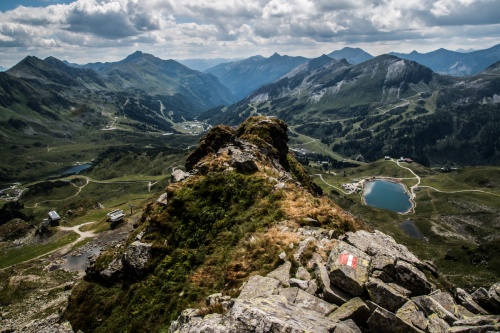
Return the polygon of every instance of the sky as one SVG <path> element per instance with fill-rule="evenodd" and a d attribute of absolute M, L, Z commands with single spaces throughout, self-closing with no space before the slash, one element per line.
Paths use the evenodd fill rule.
<path fill-rule="evenodd" d="M 0 66 L 11 67 L 29 54 L 42 58 L 50 56 L 80 64 L 101 61 L 117 61 L 138 50 L 164 59 L 219 58 L 244 58 L 255 55 L 271 56 L 274 52 L 296 56 L 317 57 L 345 47 L 359 47 L 374 55 L 391 52 L 432 51 L 442 47 L 450 50 L 467 49 L 485 49 L 500 43 L 500 0 L 0 0 Z"/>

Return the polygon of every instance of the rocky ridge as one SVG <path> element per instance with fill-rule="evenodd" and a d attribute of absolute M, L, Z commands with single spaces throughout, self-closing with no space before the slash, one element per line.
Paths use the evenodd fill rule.
<path fill-rule="evenodd" d="M 378 231 L 372 232 L 363 231 L 349 232 L 338 239 L 329 239 L 327 235 L 313 228 L 308 231 L 311 235 L 308 241 L 329 243 L 333 247 L 325 263 L 317 253 L 305 269 L 299 255 L 291 262 L 285 259 L 282 265 L 265 276 L 253 275 L 242 288 L 240 295 L 234 299 L 221 293 L 207 296 L 206 307 L 201 309 L 186 309 L 170 327 L 170 332 L 180 333 L 209 332 L 335 332 L 351 333 L 360 332 L 386 333 L 409 332 L 421 333 L 450 332 L 457 333 L 500 332 L 500 283 L 495 284 L 488 290 L 481 288 L 471 295 L 461 288 L 456 288 L 451 291 L 437 289 L 440 279 L 438 271 L 430 262 L 422 262 L 404 246 L 396 243 L 393 238 Z M 291 270 L 292 266 L 298 267 L 294 275 Z M 297 233 L 305 233 L 303 229 Z"/>
<path fill-rule="evenodd" d="M 471 295 L 460 289 L 455 290 L 441 277 L 432 263 L 422 261 L 389 236 L 377 231 L 369 232 L 363 223 L 342 210 L 327 198 L 319 196 L 320 190 L 288 150 L 287 125 L 280 120 L 266 117 L 251 117 L 238 127 L 218 126 L 210 131 L 186 160 L 185 170 L 177 169 L 172 172 L 171 183 L 157 199 L 147 205 L 134 230 L 122 245 L 103 251 L 88 270 L 85 280 L 75 285 L 64 318 L 70 321 L 75 330 L 102 332 L 111 331 L 162 331 L 170 328 L 170 332 L 400 332 L 404 331 L 425 332 L 477 332 L 457 329 L 471 326 L 480 332 L 497 329 L 498 317 L 489 317 L 488 313 L 497 313 L 499 285 L 477 291 Z M 204 308 L 194 308 L 205 295 L 210 295 Z"/>

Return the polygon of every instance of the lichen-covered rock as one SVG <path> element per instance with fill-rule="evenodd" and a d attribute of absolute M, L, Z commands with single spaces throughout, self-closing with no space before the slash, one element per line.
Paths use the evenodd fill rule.
<path fill-rule="evenodd" d="M 417 268 L 411 264 L 407 262 L 399 260 L 396 264 L 395 269 L 395 281 L 406 289 L 412 292 L 412 296 L 416 296 L 429 294 L 432 290 L 432 285 L 427 279 L 424 274 Z"/>
<path fill-rule="evenodd" d="M 440 318 L 435 314 L 434 314 L 428 317 L 428 327 L 427 329 L 428 333 L 447 333 L 450 327 L 447 322 Z"/>
<path fill-rule="evenodd" d="M 490 312 L 496 312 L 496 310 L 500 310 L 500 309 L 495 309 L 495 303 L 491 301 L 489 292 L 486 288 L 482 287 L 476 289 L 471 295 L 474 301 L 482 307 Z"/>
<path fill-rule="evenodd" d="M 377 255 L 372 258 L 371 265 L 371 270 L 372 272 L 377 271 L 381 271 L 388 275 L 389 277 L 393 278 L 395 274 L 395 259 L 392 257 L 385 255 Z M 382 280 L 385 282 L 393 282 L 391 281 L 386 281 Z"/>
<path fill-rule="evenodd" d="M 285 261 L 285 263 L 281 265 L 276 269 L 268 274 L 267 273 L 267 277 L 272 278 L 278 280 L 281 284 L 282 286 L 289 287 L 290 285 L 290 271 L 292 266 L 291 262 L 287 261 Z"/>
<path fill-rule="evenodd" d="M 52 314 L 46 318 L 34 320 L 29 323 L 23 327 L 18 327 L 12 330 L 5 327 L 5 331 L 0 326 L 0 332 L 14 332 L 37 333 L 72 333 L 74 332 L 70 323 L 66 321 L 61 323 L 61 317 L 57 314 Z"/>
<path fill-rule="evenodd" d="M 473 299 L 471 295 L 464 290 L 460 288 L 457 288 L 455 292 L 458 303 L 465 307 L 467 310 L 475 314 L 480 314 L 484 315 L 488 314 L 488 312 L 476 303 Z"/>
<path fill-rule="evenodd" d="M 423 263 L 403 245 L 399 244 L 391 237 L 377 230 L 372 233 L 365 231 L 349 232 L 344 236 L 343 240 L 348 243 L 356 247 L 369 255 L 374 256 L 381 255 L 388 256 L 395 259 L 402 260 L 411 263 L 417 267 L 424 267 Z"/>
<path fill-rule="evenodd" d="M 500 330 L 500 326 L 497 325 L 500 323 L 500 316 L 498 315 L 485 315 L 481 316 L 476 316 L 464 319 L 459 320 L 454 323 L 454 326 L 483 326 L 487 325 L 498 326 L 499 331 Z"/>
<path fill-rule="evenodd" d="M 423 312 L 419 310 L 417 306 L 412 301 L 408 301 L 396 312 L 396 316 L 408 323 L 410 323 L 416 327 L 422 330 L 426 330 L 428 326 L 428 320 L 425 316 Z"/>
<path fill-rule="evenodd" d="M 382 308 L 377 308 L 373 313 L 368 320 L 368 326 L 371 333 L 423 333 L 425 332 L 398 317 L 393 313 L 389 311 Z"/>
<path fill-rule="evenodd" d="M 412 300 L 419 308 L 421 310 L 428 316 L 435 314 L 440 318 L 446 321 L 449 325 L 453 325 L 454 322 L 458 320 L 458 319 L 454 314 L 447 310 L 431 297 L 426 295 L 423 296 L 413 297 Z"/>
<path fill-rule="evenodd" d="M 317 332 L 325 333 L 333 330 L 336 324 L 330 321 L 321 314 L 314 311 L 307 310 L 293 303 L 288 303 L 286 298 L 278 295 L 273 295 L 268 297 L 261 297 L 250 299 L 236 299 L 233 307 L 221 318 L 221 323 L 231 328 L 233 332 L 292 332 L 296 333 Z"/>
<path fill-rule="evenodd" d="M 123 274 L 123 270 L 124 268 L 123 263 L 121 258 L 116 258 L 110 262 L 106 269 L 105 269 L 99 273 L 101 277 L 105 279 L 106 280 L 113 280 L 117 278 Z"/>
<path fill-rule="evenodd" d="M 298 288 L 296 296 L 293 303 L 304 309 L 313 311 L 322 314 L 326 316 L 328 315 L 338 308 L 337 306 L 327 302 L 304 291 Z"/>
<path fill-rule="evenodd" d="M 277 280 L 272 278 L 255 275 L 256 276 L 252 276 L 244 286 L 238 298 L 241 299 L 250 299 L 258 297 L 265 297 L 277 294 L 280 282 Z"/>
<path fill-rule="evenodd" d="M 456 304 L 451 294 L 448 294 L 450 293 L 439 290 L 437 290 L 428 295 L 432 298 L 442 306 L 448 311 L 452 313 L 456 312 L 455 311 Z"/>
<path fill-rule="evenodd" d="M 131 244 L 130 244 L 123 256 L 122 260 L 125 265 L 133 269 L 137 274 L 141 274 L 147 266 L 148 261 L 152 258 L 151 248 L 152 244 L 148 243 L 143 243 L 139 241 L 135 241 Z"/>
<path fill-rule="evenodd" d="M 362 251 L 355 247 L 340 240 L 330 253 L 326 267 L 329 273 L 330 281 L 332 284 L 340 288 L 346 292 L 354 296 L 361 295 L 364 291 L 364 285 L 368 279 L 371 257 Z"/>
<path fill-rule="evenodd" d="M 362 333 L 361 329 L 358 326 L 353 320 L 349 319 L 341 322 L 339 323 L 342 324 L 348 327 L 352 332 L 346 332 L 349 333 Z M 339 330 L 339 326 L 338 325 L 335 332 L 342 332 Z"/>
<path fill-rule="evenodd" d="M 350 300 L 339 308 L 329 315 L 329 319 L 333 321 L 344 321 L 350 319 L 354 321 L 358 325 L 365 325 L 367 321 L 370 316 L 370 310 L 364 301 L 361 298 L 357 297 Z"/>
<path fill-rule="evenodd" d="M 486 325 L 484 326 L 458 326 L 452 327 L 446 332 L 449 333 L 489 333 L 498 332 L 498 326 Z"/>
<path fill-rule="evenodd" d="M 316 241 L 317 240 L 313 237 L 308 237 L 301 241 L 300 240 L 298 247 L 293 256 L 295 263 L 299 265 L 301 264 L 301 258 L 303 254 L 306 250 L 310 243 L 314 244 Z"/>
<path fill-rule="evenodd" d="M 365 286 L 367 291 L 370 296 L 371 300 L 380 306 L 392 312 L 395 312 L 407 302 L 410 300 L 407 297 L 389 285 L 378 279 L 370 278 Z"/>
<path fill-rule="evenodd" d="M 305 291 L 310 294 L 315 296 L 318 290 L 318 285 L 316 281 L 318 281 L 315 279 L 311 279 L 313 280 L 308 281 L 308 286 L 306 290 Z"/>
<path fill-rule="evenodd" d="M 304 267 L 300 266 L 297 271 L 295 275 L 296 278 L 306 281 L 310 281 L 311 279 L 311 275 Z"/>
<path fill-rule="evenodd" d="M 290 286 L 295 287 L 297 287 L 303 290 L 305 290 L 307 289 L 309 285 L 308 281 L 301 280 L 296 278 L 292 278 L 289 280 Z"/>
<path fill-rule="evenodd" d="M 165 206 L 168 204 L 168 193 L 166 192 L 161 195 L 160 196 L 156 201 L 156 202 Z"/>
<path fill-rule="evenodd" d="M 327 270 L 325 266 L 321 264 L 315 266 L 315 269 L 318 285 L 322 298 L 327 301 L 339 305 L 341 305 L 353 297 L 346 293 L 336 287 L 331 285 L 329 275 Z"/>
<path fill-rule="evenodd" d="M 236 168 L 240 172 L 249 174 L 258 171 L 258 167 L 255 161 L 256 157 L 250 153 L 242 151 L 234 148 L 229 150 L 232 161 L 232 166 Z"/>
<path fill-rule="evenodd" d="M 180 169 L 175 169 L 172 171 L 171 178 L 171 182 L 173 183 L 180 182 L 186 179 L 191 176 L 190 173 L 185 172 Z"/>

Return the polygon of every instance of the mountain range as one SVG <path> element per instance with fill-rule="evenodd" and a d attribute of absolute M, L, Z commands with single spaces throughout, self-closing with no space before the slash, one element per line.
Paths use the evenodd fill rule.
<path fill-rule="evenodd" d="M 220 64 L 205 71 L 205 73 L 211 74 L 217 77 L 221 83 L 229 87 L 234 95 L 240 100 L 264 84 L 270 83 L 284 75 L 296 67 L 310 60 L 303 57 L 298 57 L 282 56 L 276 53 L 267 59 L 261 56 L 256 56 L 243 60 L 235 62 Z"/>
<path fill-rule="evenodd" d="M 390 54 L 401 58 L 415 61 L 430 68 L 434 71 L 443 74 L 458 76 L 474 75 L 484 70 L 495 62 L 500 61 L 500 44 L 487 49 L 468 52 L 466 53 L 452 51 L 441 48 L 431 52 L 425 53 L 421 53 L 414 51 L 408 54 L 391 52 Z"/>
<path fill-rule="evenodd" d="M 362 161 L 373 161 L 384 155 L 399 156 L 411 156 L 426 165 L 450 161 L 469 164 L 500 163 L 500 155 L 495 147 L 499 142 L 496 135 L 499 121 L 497 112 L 500 95 L 500 78 L 497 63 L 475 76 L 461 78 L 441 75 L 420 64 L 389 55 L 382 55 L 354 66 L 343 60 L 334 60 L 324 55 L 298 67 L 280 79 L 257 90 L 238 103 L 213 116 L 209 121 L 214 124 L 220 123 L 235 124 L 254 114 L 276 116 L 292 125 L 295 131 L 320 140 L 334 151 L 344 156 Z"/>
<path fill-rule="evenodd" d="M 371 161 L 383 154 L 397 155 L 404 154 L 418 158 L 422 164 L 441 163 L 450 160 L 459 163 L 499 163 L 495 139 L 490 135 L 497 132 L 495 128 L 477 130 L 473 135 L 463 135 L 468 128 L 487 119 L 487 126 L 495 125 L 499 96 L 498 62 L 474 76 L 458 77 L 442 75 L 419 63 L 390 55 L 384 55 L 373 58 L 361 49 L 345 48 L 314 59 L 276 55 L 267 58 L 258 56 L 213 67 L 204 73 L 189 68 L 173 60 L 165 60 L 138 51 L 118 62 L 77 65 L 50 57 L 43 60 L 30 56 L 0 75 L 0 128 L 6 145 L 12 145 L 22 137 L 35 139 L 36 135 L 53 138 L 68 139 L 81 129 L 100 129 L 113 117 L 124 116 L 122 128 L 134 131 L 173 132 L 176 123 L 197 118 L 207 120 L 212 124 L 237 124 L 251 114 L 262 114 L 280 117 L 290 123 L 297 132 L 320 140 L 341 155 L 363 161 Z M 462 54 L 478 64 L 494 57 L 500 46 L 496 46 L 490 49 Z M 449 128 L 441 127 L 430 136 L 425 135 L 426 128 L 451 120 L 456 124 L 451 133 Z M 437 148 L 446 137 L 446 148 Z M 465 158 L 459 149 L 470 152 Z"/>
<path fill-rule="evenodd" d="M 214 76 L 190 69 L 172 60 L 163 60 L 148 54 L 137 52 L 120 61 L 112 63 L 94 63 L 81 66 L 69 64 L 52 57 L 42 60 L 32 56 L 27 57 L 6 72 L 0 74 L 0 106 L 2 110 L 3 128 L 9 128 L 8 118 L 17 119 L 23 122 L 25 128 L 44 127 L 40 132 L 52 133 L 58 129 L 69 126 L 74 129 L 79 124 L 71 117 L 72 111 L 84 106 L 94 109 L 107 109 L 124 114 L 133 119 L 164 130 L 171 130 L 171 122 L 175 119 L 191 119 L 201 112 L 213 106 L 232 103 L 235 99 L 229 90 L 218 81 Z"/>

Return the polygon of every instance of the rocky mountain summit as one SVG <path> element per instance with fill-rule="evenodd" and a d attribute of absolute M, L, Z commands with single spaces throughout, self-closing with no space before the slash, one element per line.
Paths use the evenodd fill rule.
<path fill-rule="evenodd" d="M 361 231 L 347 233 L 339 239 L 329 239 L 326 230 L 310 229 L 308 238 L 302 241 L 291 262 L 282 254 L 283 264 L 265 276 L 253 275 L 244 286 L 239 296 L 233 299 L 220 293 L 207 296 L 205 309 L 185 309 L 179 318 L 171 324 L 170 332 L 339 332 L 347 333 L 364 332 L 388 333 L 393 332 L 464 332 L 498 332 L 500 328 L 500 283 L 494 285 L 488 290 L 481 288 L 471 295 L 461 288 L 455 288 L 452 293 L 437 288 L 440 279 L 437 269 L 429 262 L 422 262 L 404 246 L 396 243 L 393 238 L 378 231 L 373 232 Z M 301 259 L 305 254 L 299 250 L 307 243 L 329 243 L 333 247 L 326 262 L 322 261 L 320 255 L 315 252 L 303 267 Z M 291 267 L 299 267 L 293 275 Z"/>
<path fill-rule="evenodd" d="M 437 332 L 484 332 L 498 330 L 498 314 L 500 285 L 478 290 L 472 295 L 461 289 L 453 289 L 430 262 L 423 262 L 389 236 L 377 231 L 370 233 L 368 226 L 327 199 L 288 149 L 287 125 L 280 119 L 261 117 L 250 117 L 238 127 L 218 126 L 213 128 L 187 158 L 184 168 L 173 169 L 171 182 L 162 194 L 144 207 L 142 216 L 125 242 L 105 248 L 87 270 L 85 278 L 74 286 L 63 319 L 69 321 L 74 329 L 86 332 L 252 332 Z"/>

